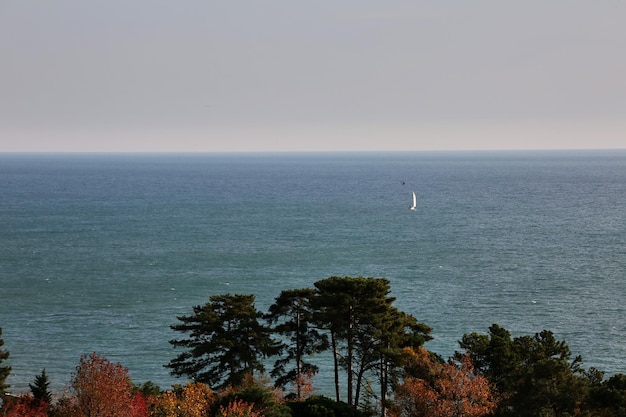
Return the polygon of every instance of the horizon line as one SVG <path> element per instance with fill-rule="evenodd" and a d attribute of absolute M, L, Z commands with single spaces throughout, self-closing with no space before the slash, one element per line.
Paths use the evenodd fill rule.
<path fill-rule="evenodd" d="M 111 150 L 44 150 L 40 151 L 36 150 L 0 150 L 0 154 L 4 155 L 15 154 L 109 154 L 187 154 L 185 155 L 194 154 L 352 154 L 359 153 L 364 154 L 387 153 L 467 153 L 490 152 L 490 153 L 509 152 L 545 152 L 608 151 L 626 151 L 626 147 L 609 147 L 605 148 L 601 147 L 586 147 L 558 148 L 482 148 L 478 149 L 474 148 L 452 149 L 387 149 L 373 150 L 369 149 L 365 150 L 330 150 L 326 149 L 314 150 L 286 150 L 282 149 L 272 150 L 139 150 Z"/>

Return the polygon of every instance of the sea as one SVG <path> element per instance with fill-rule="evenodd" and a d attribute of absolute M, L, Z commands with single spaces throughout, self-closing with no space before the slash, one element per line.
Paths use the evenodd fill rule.
<path fill-rule="evenodd" d="M 392 153 L 0 154 L 0 327 L 12 370 L 7 381 L 13 393 L 28 391 L 28 384 L 45 369 L 55 393 L 67 388 L 81 356 L 94 352 L 123 365 L 136 385 L 150 381 L 164 389 L 187 381 L 170 375 L 164 365 L 181 352 L 167 342 L 180 336 L 169 327 L 216 294 L 255 294 L 257 309 L 265 312 L 282 290 L 313 287 L 314 282 L 334 275 L 389 278 L 395 306 L 431 327 L 433 339 L 425 347 L 447 358 L 454 354 L 464 333 L 486 333 L 495 322 L 517 336 L 549 330 L 568 344 L 574 356 L 582 355 L 585 367 L 595 367 L 609 375 L 626 372 L 626 150 L 573 151 L 414 152 Z M 332 373 L 327 365 L 312 382 L 319 392 L 331 394 Z M 417 196 L 417 210 L 409 210 L 413 190 Z"/>

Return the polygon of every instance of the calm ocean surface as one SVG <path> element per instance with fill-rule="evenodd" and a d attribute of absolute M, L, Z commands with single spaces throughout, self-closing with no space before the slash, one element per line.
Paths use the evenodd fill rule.
<path fill-rule="evenodd" d="M 180 314 L 189 314 L 194 305 L 207 303 L 210 294 L 256 293 L 258 309 L 265 310 L 282 289 L 311 287 L 315 281 L 334 275 L 386 277 L 390 279 L 397 306 L 432 327 L 434 339 L 426 347 L 447 357 L 453 354 L 464 332 L 485 332 L 495 322 L 520 335 L 550 329 L 589 365 L 609 373 L 626 372 L 626 151 L 311 154 L 21 155 L 0 154 L 0 325 L 13 369 L 9 381 L 14 392 L 24 391 L 44 367 L 57 392 L 68 383 L 81 355 L 95 351 L 125 366 L 136 384 L 150 380 L 164 388 L 186 381 L 170 377 L 164 366 L 176 353 L 167 342 L 177 336 L 169 328 Z M 330 384 L 332 375 L 326 372 L 313 381 L 322 392 Z M 408 211 L 412 189 L 418 196 L 418 210 Z"/>

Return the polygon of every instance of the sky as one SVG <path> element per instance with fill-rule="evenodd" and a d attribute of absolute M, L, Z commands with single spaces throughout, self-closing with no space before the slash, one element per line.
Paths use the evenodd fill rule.
<path fill-rule="evenodd" d="M 120 152 L 361 151 L 626 148 L 626 1 L 622 0 L 431 0 L 335 0 L 331 1 L 257 0 L 104 0 L 0 0 L 0 152 Z"/>

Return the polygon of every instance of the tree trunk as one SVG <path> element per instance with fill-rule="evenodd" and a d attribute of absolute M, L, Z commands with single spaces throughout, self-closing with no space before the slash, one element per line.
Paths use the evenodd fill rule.
<path fill-rule="evenodd" d="M 355 408 L 358 407 L 363 377 L 365 373 L 365 367 L 361 366 L 358 372 L 357 377 L 356 384 L 355 388 L 354 403 Z"/>
<path fill-rule="evenodd" d="M 300 314 L 299 309 L 296 315 L 296 321 L 297 319 L 296 328 L 296 377 L 297 399 L 301 401 L 302 391 L 301 386 L 302 382 L 301 369 L 302 365 L 301 364 L 302 359 L 301 356 L 300 329 L 301 325 Z"/>
<path fill-rule="evenodd" d="M 331 329 L 331 341 L 333 353 L 334 367 L 334 376 L 336 396 L 336 401 L 340 403 L 340 394 L 339 375 L 339 371 L 338 354 L 336 337 L 335 333 Z"/>
<path fill-rule="evenodd" d="M 388 364 L 386 360 L 384 355 L 381 355 L 380 362 L 381 386 L 380 399 L 381 397 L 381 407 L 382 417 L 386 417 L 387 415 L 386 400 L 387 396 L 388 376 Z"/>
<path fill-rule="evenodd" d="M 354 346 L 353 329 L 354 315 L 352 306 L 349 306 L 348 330 L 347 345 L 347 400 L 348 404 L 356 407 L 353 401 L 353 350 Z"/>

